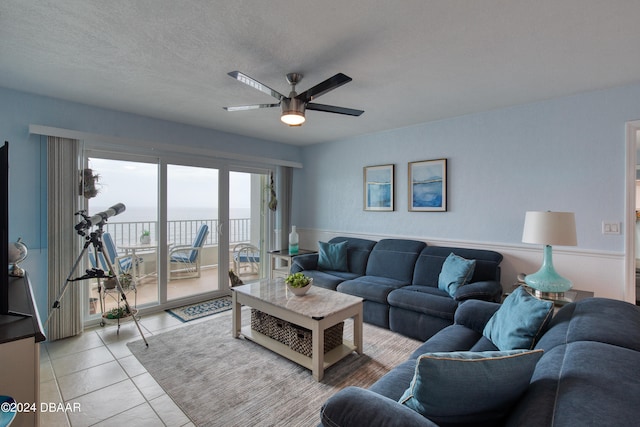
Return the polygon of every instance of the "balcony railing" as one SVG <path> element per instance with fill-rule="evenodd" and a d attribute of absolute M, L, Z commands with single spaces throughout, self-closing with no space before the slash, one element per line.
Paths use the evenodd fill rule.
<path fill-rule="evenodd" d="M 209 227 L 209 232 L 204 246 L 213 246 L 218 245 L 218 233 L 219 219 L 200 219 L 198 220 L 184 220 L 168 221 L 168 243 L 176 245 L 188 245 L 192 243 L 201 224 L 207 224 Z M 116 246 L 132 245 L 140 242 L 140 237 L 143 231 L 149 231 L 151 242 L 157 242 L 158 238 L 158 225 L 157 221 L 141 221 L 139 222 L 110 222 L 105 224 L 105 232 L 109 232 L 113 238 Z M 250 241 L 250 218 L 229 219 L 229 240 L 231 244 L 236 243 Z"/>

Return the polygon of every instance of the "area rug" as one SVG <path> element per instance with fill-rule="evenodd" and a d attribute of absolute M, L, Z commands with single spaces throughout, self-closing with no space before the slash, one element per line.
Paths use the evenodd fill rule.
<path fill-rule="evenodd" d="M 189 325 L 147 338 L 149 345 L 148 349 L 142 341 L 130 342 L 127 346 L 146 369 L 196 426 L 316 426 L 320 421 L 320 410 L 323 403 L 340 389 L 350 385 L 368 387 L 395 366 L 406 360 L 417 347 L 419 342 L 368 324 L 363 325 L 364 355 L 352 354 L 325 371 L 324 379 L 320 382 L 314 380 L 310 371 L 250 341 L 231 337 L 231 313 L 224 313 L 209 320 Z M 345 336 L 352 336 L 352 320 L 345 322 Z M 248 310 L 243 310 L 243 325 L 249 322 Z"/>
<path fill-rule="evenodd" d="M 188 322 L 208 316 L 226 311 L 232 309 L 232 302 L 231 297 L 227 296 L 222 297 L 198 303 L 167 310 L 166 311 L 183 322 Z"/>

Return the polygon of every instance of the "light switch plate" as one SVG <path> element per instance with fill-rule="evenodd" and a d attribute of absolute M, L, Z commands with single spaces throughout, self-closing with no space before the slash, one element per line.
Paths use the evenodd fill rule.
<path fill-rule="evenodd" d="M 621 224 L 620 222 L 608 221 L 603 221 L 602 224 L 602 233 L 605 234 L 617 235 L 621 234 Z"/>

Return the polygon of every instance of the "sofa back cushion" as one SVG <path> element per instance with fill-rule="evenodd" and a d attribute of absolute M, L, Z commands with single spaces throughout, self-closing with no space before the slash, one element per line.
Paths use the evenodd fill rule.
<path fill-rule="evenodd" d="M 347 242 L 347 263 L 349 272 L 359 275 L 364 275 L 367 267 L 367 262 L 372 249 L 376 245 L 376 241 L 364 239 L 344 237 L 339 236 L 331 239 L 329 243 L 334 244 L 336 243 Z"/>
<path fill-rule="evenodd" d="M 546 332 L 535 347 L 547 350 L 562 344 L 579 341 L 593 341 L 606 343 L 640 352 L 640 334 L 628 332 L 640 330 L 640 307 L 623 301 L 604 298 L 588 298 L 564 306 L 555 314 Z"/>
<path fill-rule="evenodd" d="M 404 282 L 411 283 L 416 260 L 421 251 L 427 244 L 419 241 L 400 239 L 383 239 L 376 243 L 372 251 L 367 264 L 366 273 L 367 276 L 376 276 L 389 278 Z"/>
<path fill-rule="evenodd" d="M 637 368 L 640 364 L 640 353 L 630 349 L 596 341 L 577 341 L 557 346 L 546 352 L 537 364 L 527 391 L 521 398 L 513 409 L 504 425 L 508 427 L 567 426 L 627 426 L 638 425 L 640 398 L 640 383 L 637 379 Z"/>
<path fill-rule="evenodd" d="M 438 287 L 439 277 L 444 263 L 448 256 L 452 253 L 463 258 L 476 261 L 474 272 L 472 277 L 470 283 L 481 281 L 500 281 L 500 263 L 503 258 L 502 254 L 493 251 L 450 247 L 426 246 L 419 255 L 415 265 L 415 270 L 413 276 L 413 285 L 420 285 Z"/>

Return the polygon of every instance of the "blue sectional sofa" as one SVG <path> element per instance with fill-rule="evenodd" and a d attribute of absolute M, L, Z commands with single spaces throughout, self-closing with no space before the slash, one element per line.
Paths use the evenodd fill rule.
<path fill-rule="evenodd" d="M 477 352 L 496 351 L 497 347 L 483 333 L 486 324 L 501 305 L 494 303 L 470 300 L 462 303 L 456 312 L 454 324 L 443 329 L 418 347 L 409 359 L 396 367 L 367 389 L 348 387 L 338 392 L 327 401 L 321 410 L 321 423 L 326 427 L 369 426 L 405 427 L 414 426 L 457 426 L 490 425 L 527 427 L 550 426 L 637 426 L 640 419 L 640 383 L 637 372 L 640 361 L 640 308 L 622 301 L 598 298 L 591 298 L 566 305 L 560 309 L 545 329 L 533 348 L 544 351 L 532 368 L 522 394 L 514 394 L 509 406 L 493 412 L 491 416 L 457 417 L 451 414 L 437 422 L 398 402 L 412 384 L 418 361 L 427 353 L 468 351 Z M 466 388 L 454 390 L 456 398 L 448 405 L 462 413 L 475 403 L 465 399 Z M 506 371 L 490 377 L 489 384 L 499 384 Z M 437 392 L 445 389 L 447 385 L 435 382 L 428 385 Z M 468 389 L 472 390 L 478 385 L 469 379 Z"/>
<path fill-rule="evenodd" d="M 448 247 L 429 246 L 424 242 L 406 239 L 384 239 L 377 242 L 365 239 L 342 237 L 330 239 L 329 244 L 342 244 L 346 246 L 346 264 L 342 263 L 340 269 L 322 268 L 319 254 L 300 255 L 293 259 L 291 273 L 301 272 L 314 279 L 314 285 L 364 298 L 364 321 L 423 341 L 453 322 L 455 312 L 460 302 L 469 299 L 477 299 L 489 301 L 499 301 L 502 294 L 499 265 L 503 255 L 493 251 Z M 461 285 L 453 295 L 438 287 L 440 273 L 447 258 L 451 253 L 476 263 L 468 284 Z"/>

